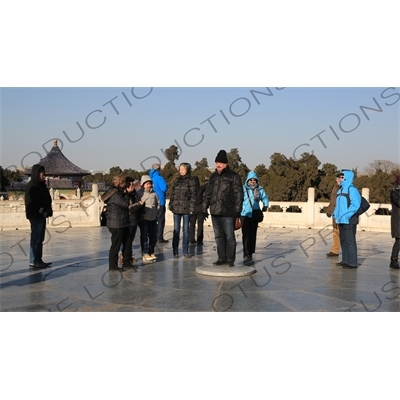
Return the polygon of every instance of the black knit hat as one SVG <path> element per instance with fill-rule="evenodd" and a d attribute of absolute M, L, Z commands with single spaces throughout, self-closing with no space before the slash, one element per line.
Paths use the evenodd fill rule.
<path fill-rule="evenodd" d="M 220 150 L 215 159 L 215 162 L 223 163 L 227 164 L 228 163 L 227 154 L 225 150 Z"/>

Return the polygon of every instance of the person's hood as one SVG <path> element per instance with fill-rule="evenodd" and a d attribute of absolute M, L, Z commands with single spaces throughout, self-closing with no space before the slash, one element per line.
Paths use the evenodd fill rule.
<path fill-rule="evenodd" d="M 157 169 L 151 169 L 149 173 L 150 178 L 153 178 L 153 176 L 160 175 L 160 171 Z"/>
<path fill-rule="evenodd" d="M 34 164 L 31 171 L 31 179 L 33 183 L 37 185 L 38 184 L 42 181 L 39 180 L 39 172 L 43 170 L 44 172 L 45 170 L 43 166 L 39 164 Z"/>
<path fill-rule="evenodd" d="M 348 189 L 351 184 L 352 186 L 354 178 L 354 174 L 352 171 L 348 170 L 343 170 L 340 172 L 344 174 L 344 178 L 341 182 L 340 184 L 343 189 Z"/>
<path fill-rule="evenodd" d="M 257 174 L 253 171 L 250 171 L 247 176 L 246 178 L 245 185 L 248 186 L 248 180 L 251 179 L 256 179 L 259 184 L 259 179 Z"/>

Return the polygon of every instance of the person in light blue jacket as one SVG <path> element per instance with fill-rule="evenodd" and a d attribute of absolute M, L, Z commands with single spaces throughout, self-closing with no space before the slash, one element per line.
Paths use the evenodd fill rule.
<path fill-rule="evenodd" d="M 340 187 L 337 193 L 336 204 L 335 209 L 332 216 L 338 225 L 339 229 L 342 252 L 342 261 L 335 264 L 346 269 L 353 269 L 357 268 L 357 253 L 356 234 L 358 219 L 357 211 L 359 210 L 361 203 L 361 196 L 357 188 L 353 185 L 354 173 L 349 170 L 341 170 L 340 179 Z"/>
<path fill-rule="evenodd" d="M 268 211 L 267 210 L 269 202 L 268 196 L 263 188 L 259 184 L 259 180 L 257 175 L 254 171 L 250 171 L 248 174 L 243 187 L 244 196 L 242 209 L 241 213 L 242 233 L 243 253 L 244 261 L 248 262 L 252 260 L 252 254 L 255 253 L 257 231 L 259 222 L 255 218 L 253 211 L 260 212 L 259 202 L 263 202 L 262 212 Z"/>

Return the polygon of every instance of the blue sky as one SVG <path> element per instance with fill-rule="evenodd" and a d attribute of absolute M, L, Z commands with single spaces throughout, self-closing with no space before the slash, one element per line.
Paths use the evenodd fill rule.
<path fill-rule="evenodd" d="M 384 159 L 399 163 L 399 121 L 400 89 L 387 86 L 367 88 L 312 88 L 288 87 L 278 89 L 274 87 L 200 88 L 157 88 L 133 87 L 81 88 L 2 88 L 2 141 L 1 164 L 4 168 L 25 165 L 31 166 L 39 160 L 52 145 L 52 140 L 57 138 L 64 154 L 70 161 L 85 169 L 103 171 L 113 166 L 141 170 L 160 160 L 163 165 L 167 162 L 161 151 L 173 144 L 182 147 L 180 160 L 193 164 L 205 157 L 213 167 L 215 156 L 220 149 L 238 148 L 242 160 L 251 169 L 260 164 L 269 165 L 271 155 L 276 152 L 292 157 L 299 157 L 303 151 L 313 152 L 322 163 L 331 162 L 342 168 L 363 168 L 375 159 Z M 366 109 L 361 107 L 370 107 L 380 111 Z"/>

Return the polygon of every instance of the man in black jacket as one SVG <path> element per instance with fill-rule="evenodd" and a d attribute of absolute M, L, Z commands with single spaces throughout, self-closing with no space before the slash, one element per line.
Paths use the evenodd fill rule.
<path fill-rule="evenodd" d="M 43 166 L 39 164 L 35 164 L 32 168 L 31 175 L 31 179 L 26 188 L 25 193 L 25 200 L 26 218 L 30 221 L 31 227 L 30 254 L 30 261 L 29 266 L 32 268 L 45 268 L 53 263 L 44 263 L 42 259 L 43 249 L 43 243 L 45 236 L 46 222 L 46 218 L 51 217 L 53 213 L 51 205 L 52 201 L 50 194 L 45 182 L 45 170 Z"/>
<path fill-rule="evenodd" d="M 236 217 L 240 217 L 243 200 L 243 189 L 240 175 L 229 169 L 227 155 L 225 150 L 220 150 L 215 160 L 216 164 L 216 170 L 210 177 L 208 185 L 204 195 L 204 213 L 210 206 L 210 212 L 217 246 L 218 260 L 212 264 L 216 266 L 227 265 L 233 268 L 236 257 L 236 241 L 234 231 L 234 224 Z"/>

